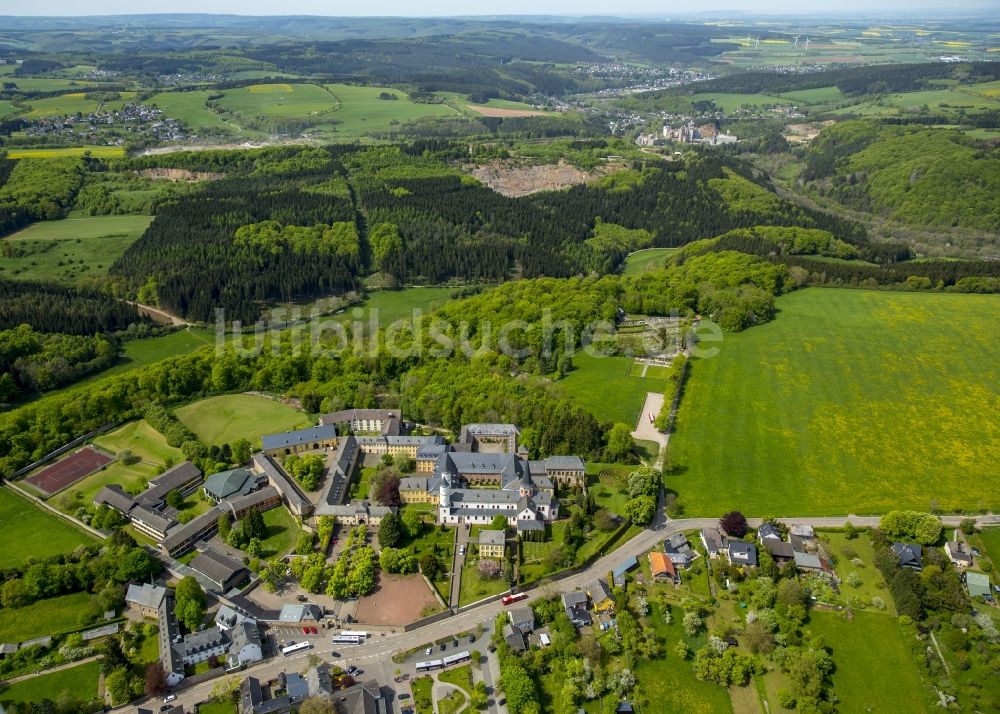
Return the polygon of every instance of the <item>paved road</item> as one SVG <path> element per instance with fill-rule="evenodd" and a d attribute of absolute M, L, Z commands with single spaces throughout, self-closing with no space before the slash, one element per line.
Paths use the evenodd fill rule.
<path fill-rule="evenodd" d="M 436 623 L 408 632 L 371 637 L 366 644 L 347 650 L 340 648 L 344 661 L 355 664 L 371 674 L 396 652 L 424 646 L 433 641 L 470 630 L 482 623 L 490 633 L 495 616 L 505 608 L 497 601 L 481 605 Z M 528 603 L 581 588 L 597 578 L 606 576 L 607 572 L 628 557 L 639 556 L 655 547 L 669 535 L 689 530 L 717 526 L 717 518 L 697 518 L 666 521 L 660 514 L 658 522 L 609 554 L 602 556 L 582 572 L 565 577 L 530 591 Z M 307 668 L 309 655 L 318 655 L 329 661 L 332 647 L 325 643 L 312 650 L 289 657 L 278 657 L 258 664 L 240 673 L 240 678 L 251 675 L 263 680 L 273 679 L 282 671 L 300 671 Z M 780 518 L 781 522 L 805 524 L 820 528 L 837 528 L 849 521 L 855 526 L 868 527 L 878 526 L 879 516 L 852 516 Z M 186 711 L 194 711 L 195 704 L 208 699 L 216 679 L 177 690 L 177 704 L 182 704 Z M 957 527 L 965 516 L 943 516 L 942 521 L 946 527 Z M 993 523 L 997 521 L 996 515 L 978 518 L 980 523 Z M 760 526 L 761 518 L 748 519 L 752 527 Z M 142 701 L 121 710 L 133 712 Z"/>

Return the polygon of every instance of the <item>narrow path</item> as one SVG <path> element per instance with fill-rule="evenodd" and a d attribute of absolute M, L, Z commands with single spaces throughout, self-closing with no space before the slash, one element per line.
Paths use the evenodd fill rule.
<path fill-rule="evenodd" d="M 177 326 L 191 326 L 191 323 L 177 316 L 162 310 L 156 307 L 132 301 L 125 300 L 126 303 L 135 307 L 139 310 L 140 314 L 144 314 L 153 317 L 159 317 L 165 322 Z"/>
<path fill-rule="evenodd" d="M 653 441 L 659 445 L 659 450 L 657 458 L 653 468 L 662 469 L 669 437 L 669 433 L 660 432 L 650 420 L 650 415 L 655 419 L 662 409 L 664 398 L 664 394 L 648 391 L 643 408 L 639 416 L 635 429 L 631 434 L 633 438 L 646 441 Z"/>
<path fill-rule="evenodd" d="M 435 678 L 432 688 L 432 699 L 435 712 L 439 712 L 438 701 L 448 696 L 454 692 L 458 692 L 463 698 L 467 705 L 468 697 L 462 689 L 456 685 L 439 681 Z"/>

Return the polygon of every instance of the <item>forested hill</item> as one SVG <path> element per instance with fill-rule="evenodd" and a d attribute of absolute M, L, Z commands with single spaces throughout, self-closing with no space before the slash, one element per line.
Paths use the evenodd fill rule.
<path fill-rule="evenodd" d="M 975 228 L 1000 233 L 1000 147 L 986 148 L 974 142 L 958 130 L 891 126 L 869 121 L 842 122 L 823 130 L 806 152 L 804 177 L 820 193 L 859 210 L 879 212 L 902 222 L 923 226 Z"/>
<path fill-rule="evenodd" d="M 195 320 L 212 320 L 216 306 L 224 308 L 232 319 L 254 320 L 267 302 L 299 300 L 357 289 L 361 277 L 379 271 L 398 282 L 496 282 L 515 277 L 564 276 L 614 271 L 629 252 L 639 247 L 680 245 L 736 228 L 769 225 L 821 228 L 854 245 L 868 246 L 861 227 L 804 209 L 778 197 L 744 163 L 706 152 L 683 161 L 642 161 L 596 183 L 518 198 L 506 197 L 464 175 L 450 161 L 455 147 L 438 147 L 437 156 L 425 146 L 363 148 L 342 146 L 323 149 L 283 149 L 216 157 L 227 176 L 178 202 L 162 205 L 149 229 L 111 268 L 111 276 L 133 292 L 153 279 L 162 307 Z M 204 171 L 207 158 L 195 154 L 163 158 L 165 164 Z M 157 157 L 132 162 L 145 168 Z"/>

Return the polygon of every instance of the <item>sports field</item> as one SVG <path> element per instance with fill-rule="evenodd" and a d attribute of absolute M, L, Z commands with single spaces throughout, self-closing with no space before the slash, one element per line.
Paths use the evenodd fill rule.
<path fill-rule="evenodd" d="M 812 611 L 805 629 L 824 638 L 825 643 L 831 650 L 836 669 L 832 676 L 833 689 L 839 699 L 837 711 L 846 714 L 873 712 L 902 712 L 913 713 L 930 711 L 914 658 L 905 641 L 903 633 L 895 618 L 882 613 L 854 612 L 854 621 L 848 621 L 835 613 Z"/>
<path fill-rule="evenodd" d="M 40 559 L 69 552 L 81 544 L 94 542 L 90 536 L 61 519 L 41 509 L 28 500 L 4 488 L 0 488 L 0 528 L 5 535 L 0 541 L 0 568 L 18 565 L 30 556 Z M 39 533 L 45 533 L 45 538 L 38 538 Z"/>
<path fill-rule="evenodd" d="M 152 216 L 96 216 L 37 222 L 3 240 L 9 244 L 11 255 L 0 256 L 0 277 L 40 280 L 54 280 L 70 284 L 89 283 L 104 278 L 110 265 L 144 232 L 152 220 Z"/>
<path fill-rule="evenodd" d="M 312 425 L 312 419 L 304 413 L 276 401 L 252 395 L 237 394 L 208 398 L 175 410 L 175 415 L 207 445 L 220 445 L 232 442 L 240 438 L 246 438 L 259 448 L 261 435 L 277 433 Z"/>
<path fill-rule="evenodd" d="M 999 296 L 931 294 L 809 288 L 780 298 L 776 321 L 725 337 L 716 358 L 694 359 L 670 445 L 677 472 L 670 480 L 691 515 L 712 515 L 733 507 L 755 515 L 864 514 L 900 508 L 928 509 L 934 500 L 942 510 L 998 508 L 1000 501 L 995 465 L 1000 461 L 1000 373 Z"/>
<path fill-rule="evenodd" d="M 573 398 L 592 413 L 600 421 L 622 422 L 634 429 L 641 411 L 648 391 L 662 391 L 664 385 L 661 380 L 631 376 L 632 359 L 624 357 L 595 357 L 581 352 L 573 356 L 574 369 L 565 377 L 555 383 L 556 389 Z"/>
<path fill-rule="evenodd" d="M 92 447 L 87 446 L 66 456 L 51 464 L 44 467 L 29 476 L 24 480 L 46 495 L 54 494 L 66 488 L 111 462 L 112 457 Z"/>

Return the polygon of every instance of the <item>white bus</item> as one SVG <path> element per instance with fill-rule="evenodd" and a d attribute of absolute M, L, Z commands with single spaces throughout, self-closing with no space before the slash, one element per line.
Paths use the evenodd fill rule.
<path fill-rule="evenodd" d="M 341 630 L 340 635 L 343 636 L 355 636 L 362 642 L 367 639 L 368 633 L 365 631 Z"/>
<path fill-rule="evenodd" d="M 471 656 L 469 651 L 463 651 L 443 658 L 442 662 L 444 668 L 450 667 L 454 665 L 463 663 L 471 660 Z"/>
<path fill-rule="evenodd" d="M 444 669 L 444 660 L 438 659 L 437 660 L 433 660 L 421 662 L 417 662 L 415 667 L 417 673 L 426 672 L 438 669 Z"/>
<path fill-rule="evenodd" d="M 282 655 L 286 656 L 309 649 L 313 646 L 308 642 L 300 642 L 302 643 L 293 644 L 283 647 L 281 650 Z"/>
<path fill-rule="evenodd" d="M 348 634 L 340 633 L 342 634 L 332 636 L 331 640 L 333 645 L 358 645 L 363 643 L 364 639 L 355 634 Z"/>

